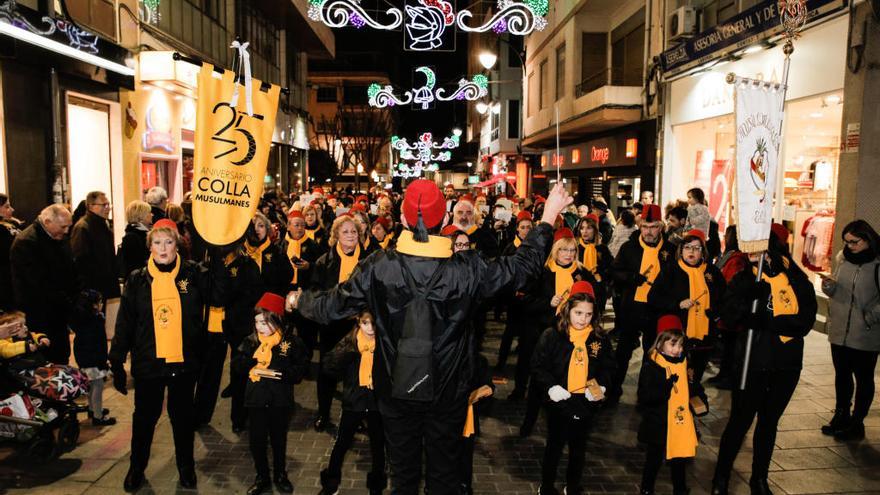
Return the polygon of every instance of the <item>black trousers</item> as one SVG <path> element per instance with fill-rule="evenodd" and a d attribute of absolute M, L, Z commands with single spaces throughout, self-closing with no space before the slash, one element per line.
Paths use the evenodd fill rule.
<path fill-rule="evenodd" d="M 343 464 L 346 453 L 351 448 L 358 426 L 366 418 L 372 459 L 372 467 L 368 477 L 367 485 L 369 489 L 380 489 L 385 487 L 385 441 L 383 429 L 382 417 L 377 410 L 364 412 L 343 410 L 341 416 L 335 442 L 332 449 L 326 475 L 322 477 L 322 487 L 331 492 L 338 488 L 341 481 Z"/>
<path fill-rule="evenodd" d="M 440 408 L 435 405 L 419 406 L 400 405 L 403 401 L 392 401 L 393 408 L 382 407 L 382 414 L 391 468 L 391 495 L 415 495 L 419 493 L 419 486 L 421 478 L 423 453 L 426 461 L 425 477 L 427 490 L 433 495 L 459 495 L 462 477 L 458 467 L 462 446 L 462 434 L 466 413 L 466 400 L 449 407 Z"/>
<path fill-rule="evenodd" d="M 222 334 L 218 333 L 209 333 L 205 345 L 205 351 L 202 362 L 202 369 L 197 381 L 194 400 L 196 415 L 196 425 L 207 424 L 211 421 L 216 404 L 227 353 L 227 344 Z"/>
<path fill-rule="evenodd" d="M 736 345 L 738 334 L 734 331 L 723 330 L 719 332 L 720 337 L 719 342 L 721 352 L 719 376 L 726 377 L 733 379 L 735 371 L 736 361 Z"/>
<path fill-rule="evenodd" d="M 320 357 L 320 362 L 318 375 L 316 380 L 316 384 L 318 403 L 318 416 L 329 419 L 331 411 L 333 396 L 337 389 L 339 378 L 336 374 L 328 373 L 324 371 L 324 362 L 327 356 L 345 335 L 345 333 L 340 333 L 338 328 L 332 327 L 321 327 L 319 347 Z"/>
<path fill-rule="evenodd" d="M 852 412 L 853 421 L 862 422 L 870 410 L 875 390 L 874 373 L 878 358 L 878 352 L 857 350 L 852 348 L 831 344 L 831 351 L 835 374 L 836 409 L 849 411 L 855 390 L 855 402 Z M 855 387 L 853 382 L 855 376 Z"/>
<path fill-rule="evenodd" d="M 474 434 L 468 437 L 462 437 L 462 446 L 461 455 L 459 458 L 459 469 L 462 474 L 461 486 L 464 493 L 472 493 L 473 475 L 473 460 L 476 442 L 480 434 L 480 417 L 477 408 L 475 408 L 474 415 Z"/>
<path fill-rule="evenodd" d="M 657 476 L 666 458 L 666 445 L 647 445 L 645 463 L 643 470 L 641 486 L 643 491 L 648 490 L 652 492 L 654 487 Z M 670 468 L 674 494 L 681 494 L 687 493 L 686 474 L 685 468 L 687 460 L 683 458 L 676 458 L 668 461 Z"/>
<path fill-rule="evenodd" d="M 134 402 L 130 462 L 133 469 L 143 472 L 148 464 L 155 427 L 160 416 L 167 388 L 167 410 L 171 423 L 175 448 L 176 463 L 179 470 L 194 468 L 193 448 L 194 440 L 194 414 L 193 395 L 195 383 L 195 376 L 184 374 L 178 374 L 174 376 L 151 379 L 141 378 L 135 379 Z"/>
<path fill-rule="evenodd" d="M 693 340 L 691 341 L 695 346 L 688 351 L 687 356 L 688 366 L 693 369 L 693 379 L 694 383 L 701 383 L 712 352 L 711 348 L 706 346 L 705 341 L 699 341 Z"/>
<path fill-rule="evenodd" d="M 732 392 L 732 406 L 729 419 L 721 438 L 715 474 L 716 479 L 729 478 L 732 467 L 744 439 L 757 415 L 757 423 L 753 437 L 752 479 L 766 479 L 773 451 L 779 421 L 790 400 L 799 381 L 800 370 L 750 370 L 745 390 L 741 391 L 737 389 Z"/>
<path fill-rule="evenodd" d="M 244 404 L 244 400 L 246 385 L 248 378 L 247 372 L 243 373 L 230 366 L 229 370 L 230 376 L 231 406 L 231 420 L 233 427 L 244 427 L 248 421 L 248 411 Z M 235 361 L 241 353 L 238 350 L 238 345 L 230 344 L 231 352 L 231 361 Z"/>
<path fill-rule="evenodd" d="M 530 322 L 522 328 L 519 334 L 517 357 L 517 363 L 515 371 L 515 390 L 523 392 L 527 391 L 531 370 L 531 362 L 535 347 L 543 330 L 540 325 L 534 322 Z"/>
<path fill-rule="evenodd" d="M 547 411 L 547 440 L 542 465 L 541 487 L 552 488 L 556 480 L 557 469 L 564 447 L 568 444 L 568 463 L 566 473 L 566 482 L 569 493 L 579 493 L 585 462 L 586 443 L 589 430 L 591 426 L 591 417 L 586 415 L 576 419 L 570 414 L 563 413 L 551 406 Z"/>
<path fill-rule="evenodd" d="M 271 443 L 273 455 L 273 467 L 276 475 L 286 472 L 286 458 L 287 436 L 291 413 L 291 407 L 248 407 L 249 427 L 249 444 L 257 475 L 265 478 L 269 478 L 269 468 L 267 456 L 268 443 Z"/>
<path fill-rule="evenodd" d="M 619 396 L 622 392 L 622 384 L 624 383 L 631 358 L 634 351 L 639 345 L 640 336 L 645 335 L 642 339 L 642 345 L 645 356 L 652 345 L 656 334 L 656 319 L 649 314 L 647 304 L 621 304 L 621 313 L 616 314 L 615 326 L 618 334 L 618 339 L 615 354 L 617 368 L 610 395 L 615 395 Z"/>

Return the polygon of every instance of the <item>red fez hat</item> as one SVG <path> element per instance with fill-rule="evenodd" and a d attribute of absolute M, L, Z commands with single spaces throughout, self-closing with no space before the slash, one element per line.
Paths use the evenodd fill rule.
<path fill-rule="evenodd" d="M 172 230 L 178 234 L 178 229 L 177 224 L 173 221 L 167 218 L 163 218 L 155 222 L 152 227 L 153 230 L 160 229 L 168 229 Z"/>
<path fill-rule="evenodd" d="M 390 222 L 388 218 L 383 216 L 380 216 L 376 218 L 376 220 L 372 223 L 381 225 L 385 230 L 386 232 L 390 230 L 391 226 Z"/>
<path fill-rule="evenodd" d="M 662 221 L 663 219 L 661 209 L 659 205 L 649 204 L 643 205 L 642 213 L 642 217 L 643 221 L 650 222 Z"/>
<path fill-rule="evenodd" d="M 369 203 L 369 199 L 368 196 L 364 195 L 358 195 L 355 200 L 356 204 L 358 202 L 365 202 Z"/>
<path fill-rule="evenodd" d="M 459 201 L 463 201 L 471 203 L 473 206 L 474 202 L 474 197 L 470 194 L 463 194 L 459 199 Z"/>
<path fill-rule="evenodd" d="M 402 209 L 405 218 L 409 227 L 415 227 L 418 222 L 418 215 L 420 211 L 425 227 L 430 229 L 440 224 L 446 211 L 446 199 L 436 184 L 432 180 L 420 179 L 411 183 L 406 189 Z"/>
<path fill-rule="evenodd" d="M 316 199 L 314 199 L 308 204 L 311 206 L 317 206 L 321 205 L 320 201 Z"/>
<path fill-rule="evenodd" d="M 285 301 L 282 296 L 269 292 L 265 292 L 256 305 L 256 307 L 269 311 L 283 317 Z"/>
<path fill-rule="evenodd" d="M 303 213 L 299 210 L 292 209 L 288 212 L 287 216 L 290 221 L 290 219 L 299 218 L 304 219 L 304 217 Z"/>
<path fill-rule="evenodd" d="M 481 198 L 485 198 L 487 197 L 485 193 L 481 192 L 476 195 L 477 200 L 478 199 Z"/>
<path fill-rule="evenodd" d="M 328 194 L 326 197 L 326 199 L 336 199 L 336 195 L 332 194 Z"/>
<path fill-rule="evenodd" d="M 600 221 L 598 215 L 590 213 L 583 218 L 594 220 L 593 221 L 598 225 Z"/>
<path fill-rule="evenodd" d="M 366 209 L 364 205 L 360 203 L 356 203 L 350 208 L 349 212 L 353 212 L 357 211 L 366 212 Z"/>
<path fill-rule="evenodd" d="M 441 235 L 445 237 L 450 237 L 459 233 L 463 233 L 460 228 L 453 224 L 445 226 L 441 231 Z"/>
<path fill-rule="evenodd" d="M 680 331 L 684 329 L 681 321 L 679 317 L 675 315 L 663 315 L 658 319 L 657 328 L 657 333 L 658 335 L 666 331 L 671 331 L 676 330 Z"/>
<path fill-rule="evenodd" d="M 324 190 L 322 186 L 316 186 L 312 188 L 312 192 L 315 193 L 324 194 Z"/>
<path fill-rule="evenodd" d="M 572 286 L 569 293 L 569 297 L 573 296 L 577 294 L 587 294 L 592 297 L 595 298 L 594 290 L 592 286 L 589 282 L 585 281 L 576 281 Z"/>
<path fill-rule="evenodd" d="M 772 235 L 776 236 L 779 241 L 784 244 L 788 242 L 789 233 L 788 229 L 784 225 L 777 223 L 771 223 L 771 231 Z"/>
<path fill-rule="evenodd" d="M 575 239 L 573 232 L 569 228 L 565 227 L 561 227 L 555 231 L 554 236 L 554 242 L 555 242 L 561 239 L 568 238 Z"/>
<path fill-rule="evenodd" d="M 528 220 L 528 221 L 532 221 L 533 217 L 531 213 L 530 212 L 526 210 L 522 210 L 517 214 L 516 219 L 517 224 L 520 222 Z"/>
<path fill-rule="evenodd" d="M 701 230 L 697 229 L 692 229 L 688 231 L 687 231 L 685 235 L 685 239 L 689 237 L 694 237 L 699 239 L 702 243 L 706 243 L 706 237 L 705 233 Z"/>
<path fill-rule="evenodd" d="M 534 204 L 536 205 L 547 202 L 546 201 L 546 200 L 543 196 L 539 195 L 536 195 L 535 198 Z"/>

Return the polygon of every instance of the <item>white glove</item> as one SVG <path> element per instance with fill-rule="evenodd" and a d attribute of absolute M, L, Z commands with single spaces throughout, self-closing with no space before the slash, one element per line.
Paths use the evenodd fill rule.
<path fill-rule="evenodd" d="M 585 395 L 586 399 L 590 402 L 594 402 L 600 400 L 592 395 L 589 389 L 585 389 Z M 602 386 L 600 386 L 600 388 L 604 396 L 605 390 L 606 392 L 606 387 Z"/>
<path fill-rule="evenodd" d="M 569 399 L 571 396 L 570 392 L 564 388 L 558 385 L 555 385 L 548 390 L 548 395 L 553 402 L 558 402 Z"/>

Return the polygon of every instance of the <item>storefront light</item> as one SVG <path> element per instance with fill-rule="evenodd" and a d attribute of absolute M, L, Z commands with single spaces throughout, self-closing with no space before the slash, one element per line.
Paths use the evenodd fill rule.
<path fill-rule="evenodd" d="M 580 150 L 576 149 L 572 149 L 571 159 L 572 164 L 576 164 L 580 162 Z"/>
<path fill-rule="evenodd" d="M 764 47 L 760 45 L 754 45 L 747 48 L 743 51 L 743 54 L 750 54 L 755 53 L 761 51 Z"/>
<path fill-rule="evenodd" d="M 638 140 L 635 138 L 631 138 L 626 140 L 626 144 L 625 157 L 628 158 L 633 158 L 637 156 Z"/>

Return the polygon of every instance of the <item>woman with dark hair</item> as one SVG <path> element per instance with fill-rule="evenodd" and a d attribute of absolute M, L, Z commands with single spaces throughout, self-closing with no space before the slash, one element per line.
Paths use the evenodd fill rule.
<path fill-rule="evenodd" d="M 855 220 L 844 227 L 842 234 L 844 245 L 841 260 L 833 277 L 822 276 L 822 290 L 829 298 L 829 320 L 827 328 L 835 374 L 835 386 L 836 400 L 835 413 L 829 424 L 821 427 L 822 432 L 842 440 L 861 439 L 865 434 L 863 421 L 867 415 L 874 397 L 874 374 L 880 349 L 880 334 L 875 329 L 880 321 L 880 262 L 878 258 L 878 234 L 865 220 Z M 854 389 L 853 378 L 855 376 L 855 405 L 850 412 Z"/>
<path fill-rule="evenodd" d="M 0 310 L 7 309 L 11 309 L 14 303 L 11 279 L 10 256 L 10 249 L 15 238 L 23 227 L 22 223 L 12 216 L 15 210 L 14 210 L 7 195 L 0 193 Z"/>
<path fill-rule="evenodd" d="M 280 245 L 272 242 L 270 234 L 272 225 L 268 218 L 258 211 L 251 222 L 246 232 L 245 251 L 256 263 L 259 268 L 266 292 L 278 293 L 285 293 L 294 275 L 294 271 L 284 252 L 280 250 Z"/>
<path fill-rule="evenodd" d="M 569 454 L 565 492 L 570 495 L 579 495 L 583 493 L 581 482 L 585 460 L 587 437 L 592 424 L 592 419 L 604 397 L 605 387 L 610 386 L 615 364 L 611 342 L 601 327 L 600 318 L 592 286 L 588 282 L 580 281 L 572 285 L 568 298 L 562 305 L 554 325 L 544 331 L 536 347 L 532 361 L 535 391 L 539 391 L 547 406 L 547 440 L 542 465 L 542 477 L 538 495 L 558 493 L 554 486 L 558 465 L 564 448 L 567 443 Z"/>
<path fill-rule="evenodd" d="M 686 230 L 696 229 L 702 231 L 708 238 L 710 223 L 712 218 L 708 208 L 703 190 L 699 188 L 693 188 L 687 191 L 687 225 Z"/>
<path fill-rule="evenodd" d="M 638 228 L 635 215 L 629 210 L 623 210 L 620 215 L 620 219 L 614 229 L 611 239 L 608 246 L 610 252 L 615 258 L 623 244 L 629 240 Z"/>
<path fill-rule="evenodd" d="M 597 301 L 599 313 L 604 310 L 606 299 L 608 275 L 613 258 L 608 247 L 601 237 L 599 229 L 599 218 L 593 214 L 588 214 L 587 216 L 579 219 L 575 230 L 578 244 L 578 259 L 581 263 L 593 276 L 599 286 L 594 288 L 601 296 Z"/>
<path fill-rule="evenodd" d="M 732 389 L 734 382 L 734 364 L 738 332 L 746 330 L 742 325 L 735 325 L 729 324 L 722 317 L 717 320 L 720 348 L 721 348 L 720 367 L 718 374 L 706 381 L 721 389 Z M 736 225 L 726 227 L 725 236 L 725 251 L 714 264 L 720 271 L 726 283 L 730 282 L 737 273 L 750 266 L 748 255 L 739 251 Z"/>
<path fill-rule="evenodd" d="M 750 254 L 751 269 L 743 270 L 731 280 L 721 308 L 723 320 L 732 325 L 743 325 L 754 330 L 745 390 L 733 390 L 730 417 L 721 438 L 712 489 L 713 495 L 727 495 L 731 470 L 746 434 L 757 417 L 753 440 L 752 472 L 749 484 L 753 495 L 771 494 L 767 478 L 779 421 L 789 402 L 798 383 L 803 361 L 804 338 L 811 330 L 816 318 L 817 302 L 814 289 L 808 278 L 791 258 L 787 248 L 788 230 L 780 224 L 772 224 L 768 250 L 764 258 L 761 282 L 755 281 L 758 270 L 759 253 Z M 736 363 L 742 363 L 747 332 L 741 332 Z M 753 314 L 751 309 L 754 305 L 758 311 Z"/>

